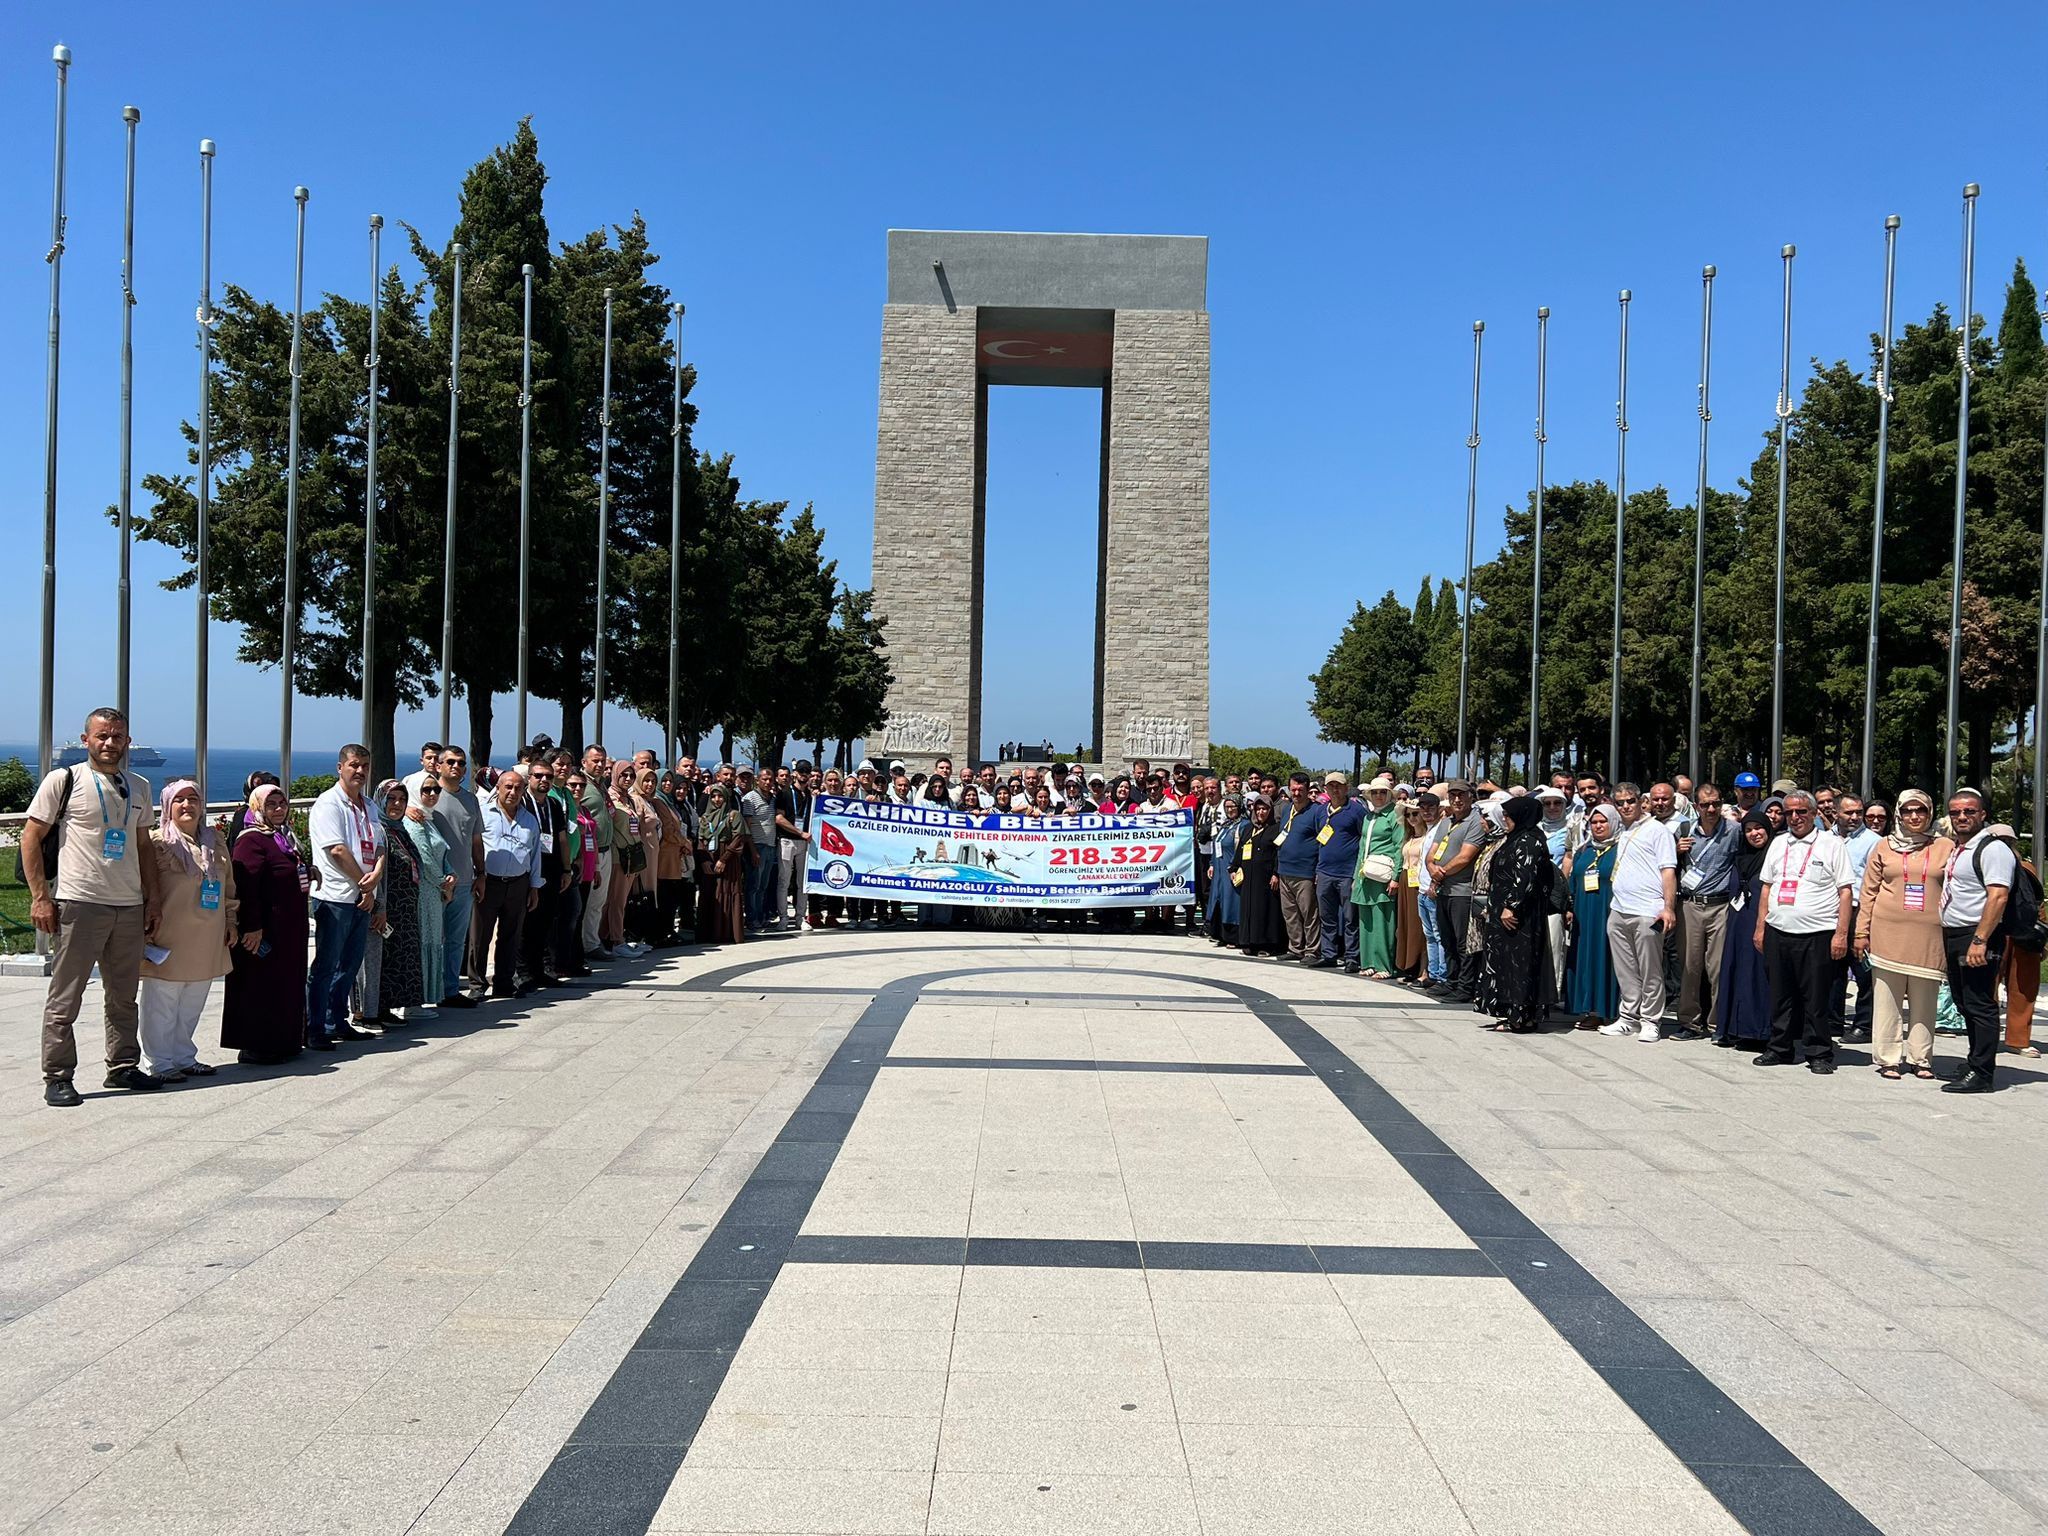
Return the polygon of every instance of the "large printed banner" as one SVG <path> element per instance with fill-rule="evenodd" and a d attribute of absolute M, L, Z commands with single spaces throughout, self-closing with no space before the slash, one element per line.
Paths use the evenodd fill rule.
<path fill-rule="evenodd" d="M 806 892 L 855 898 L 982 906 L 1114 908 L 1191 904 L 1194 899 L 1193 811 L 1183 810 L 1155 814 L 1030 817 L 1007 813 L 983 813 L 821 796 L 806 873 Z"/>

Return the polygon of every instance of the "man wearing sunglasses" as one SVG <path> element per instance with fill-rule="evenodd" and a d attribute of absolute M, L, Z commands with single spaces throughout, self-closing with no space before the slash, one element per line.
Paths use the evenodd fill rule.
<path fill-rule="evenodd" d="M 1818 826 L 1815 797 L 1795 788 L 1783 797 L 1787 826 L 1767 847 L 1762 872 L 1762 900 L 1753 941 L 1763 955 L 1772 999 L 1772 1033 L 1765 1050 L 1753 1059 L 1758 1066 L 1790 1065 L 1801 1048 L 1810 1072 L 1823 1075 L 1835 1071 L 1832 1003 L 1836 977 L 1848 954 L 1854 882 L 1845 843 Z"/>
<path fill-rule="evenodd" d="M 1949 990 L 1967 1025 L 1969 1048 L 1965 1072 L 1942 1086 L 1943 1092 L 1978 1093 L 1994 1091 L 1993 1070 L 2004 1027 L 1996 993 L 2005 948 L 2002 921 L 2017 871 L 2013 849 L 1987 833 L 1985 799 L 1977 789 L 1962 786 L 1949 798 L 1948 811 L 1956 847 L 1946 868 L 1940 902 Z"/>

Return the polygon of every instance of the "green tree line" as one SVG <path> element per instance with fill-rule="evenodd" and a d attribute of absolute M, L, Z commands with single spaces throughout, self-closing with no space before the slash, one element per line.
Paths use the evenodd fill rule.
<path fill-rule="evenodd" d="M 422 278 L 409 284 L 394 266 L 380 276 L 374 761 L 381 772 L 395 762 L 394 715 L 438 696 L 455 242 L 463 246 L 452 690 L 464 697 L 471 757 L 488 762 L 494 741 L 493 698 L 516 684 L 523 265 L 534 266 L 529 693 L 560 705 L 559 741 L 580 752 L 593 685 L 605 290 L 613 300 L 606 627 L 606 699 L 658 722 L 667 715 L 672 467 L 683 457 L 678 726 L 690 751 L 707 730 L 739 728 L 774 758 L 788 739 L 845 744 L 880 726 L 890 673 L 870 593 L 839 582 L 812 508 L 745 497 L 731 459 L 693 446 L 695 369 L 684 365 L 681 431 L 674 430 L 671 293 L 653 274 L 659 260 L 640 216 L 556 245 L 545 220 L 546 170 L 530 122 L 465 175 L 445 243 L 405 226 Z M 282 657 L 292 320 L 289 309 L 229 282 L 220 306 L 210 404 L 214 484 L 209 537 L 213 617 L 241 626 L 240 662 L 274 668 Z M 305 312 L 300 330 L 302 403 L 295 688 L 309 697 L 360 694 L 369 306 L 333 293 Z M 146 474 L 137 534 L 181 551 L 188 564 L 167 586 L 194 584 L 196 502 L 192 472 Z"/>
<path fill-rule="evenodd" d="M 1545 487 L 1538 772 L 1578 763 L 1641 779 L 1687 766 L 1696 512 L 1660 485 L 1628 495 L 1622 657 L 1622 761 L 1607 765 L 1615 493 L 1601 480 Z M 2033 700 L 2048 379 L 2035 286 L 2016 262 L 1995 333 L 1977 316 L 1969 324 L 1970 407 L 1958 768 L 1969 783 L 2002 783 Z M 1860 783 L 1881 344 L 1873 334 L 1864 366 L 1815 360 L 1790 420 L 1784 771 L 1807 782 Z M 1909 324 L 1894 347 L 1873 781 L 1882 789 L 1937 785 L 1943 762 L 1962 330 L 1941 305 L 1922 323 Z M 1710 776 L 1769 766 L 1778 450 L 1774 417 L 1744 479 L 1706 497 L 1701 763 Z M 1371 607 L 1361 601 L 1311 682 L 1311 709 L 1324 739 L 1388 758 L 1421 757 L 1440 765 L 1454 750 L 1460 645 L 1459 588 L 1427 577 L 1412 604 L 1390 591 Z M 1503 547 L 1473 571 L 1468 716 L 1479 767 L 1498 776 L 1523 771 L 1528 731 L 1534 494 L 1505 510 Z"/>

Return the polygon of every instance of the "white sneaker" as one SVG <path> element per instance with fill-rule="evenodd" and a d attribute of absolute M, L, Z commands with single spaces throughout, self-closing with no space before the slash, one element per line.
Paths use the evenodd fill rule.
<path fill-rule="evenodd" d="M 1600 1034 L 1613 1037 L 1633 1037 L 1636 1033 L 1635 1027 L 1621 1021 L 1615 1021 L 1601 1026 L 1599 1030 Z"/>
<path fill-rule="evenodd" d="M 1646 1023 L 1642 1028 L 1637 1038 L 1644 1043 L 1658 1043 L 1661 1039 L 1660 1027 L 1655 1023 Z"/>

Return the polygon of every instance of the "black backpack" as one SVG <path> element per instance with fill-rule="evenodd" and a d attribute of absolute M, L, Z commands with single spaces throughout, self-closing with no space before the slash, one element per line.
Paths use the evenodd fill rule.
<path fill-rule="evenodd" d="M 58 817 L 45 833 L 41 847 L 41 861 L 46 885 L 55 881 L 58 864 L 58 847 L 75 779 L 72 769 L 66 766 L 64 794 L 59 806 Z M 20 845 L 17 841 L 15 864 L 15 880 L 25 885 L 28 879 Z"/>
<path fill-rule="evenodd" d="M 2040 952 L 2048 947 L 2048 924 L 2044 924 L 2042 915 L 2043 887 L 2039 878 L 2021 859 L 2016 845 L 2005 839 L 1998 839 L 2012 849 L 2015 864 L 2013 882 L 1997 931 L 1998 936 L 2030 952 Z M 1984 844 L 1981 840 L 1973 851 L 1973 864 L 1978 881 L 1983 884 L 1983 858 Z"/>

